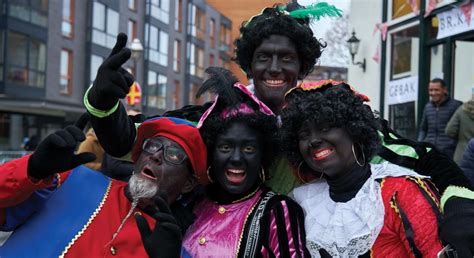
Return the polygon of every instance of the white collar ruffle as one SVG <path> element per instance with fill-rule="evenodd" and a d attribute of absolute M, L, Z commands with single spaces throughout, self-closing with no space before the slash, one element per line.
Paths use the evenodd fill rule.
<path fill-rule="evenodd" d="M 379 164 L 371 164 L 371 175 L 358 192 L 354 198 L 345 203 L 335 202 L 330 198 L 329 191 L 329 186 L 325 180 L 320 180 L 295 188 L 290 195 L 301 205 L 305 213 L 306 240 L 308 249 L 313 257 L 319 257 L 319 249 L 324 249 L 333 257 L 356 257 L 369 251 L 373 245 L 382 228 L 384 221 L 384 206 L 381 193 L 380 182 L 376 180 L 388 177 L 414 176 L 419 177 L 423 177 L 413 171 L 387 162 Z"/>

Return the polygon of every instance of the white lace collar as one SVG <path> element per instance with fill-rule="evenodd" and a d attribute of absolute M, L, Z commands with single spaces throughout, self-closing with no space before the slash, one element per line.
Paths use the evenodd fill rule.
<path fill-rule="evenodd" d="M 371 176 L 361 188 L 354 198 L 345 203 L 333 202 L 329 195 L 329 186 L 325 180 L 318 181 L 295 188 L 290 195 L 301 205 L 305 213 L 306 240 L 308 249 L 313 257 L 319 257 L 319 249 L 324 249 L 333 257 L 356 257 L 365 253 L 370 250 L 382 228 L 384 221 L 384 207 L 381 192 L 380 183 L 375 180 L 389 176 L 393 177 L 408 176 L 422 177 L 411 170 L 386 162 L 379 164 L 371 164 Z"/>

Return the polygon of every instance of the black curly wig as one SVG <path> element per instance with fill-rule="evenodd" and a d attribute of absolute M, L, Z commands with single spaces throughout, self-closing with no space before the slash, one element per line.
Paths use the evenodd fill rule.
<path fill-rule="evenodd" d="M 349 85 L 344 83 L 334 86 L 331 84 L 315 90 L 305 91 L 298 89 L 294 90 L 286 96 L 287 106 L 282 111 L 281 115 L 283 126 L 280 131 L 280 140 L 282 150 L 296 169 L 303 160 L 299 148 L 298 131 L 305 121 L 309 121 L 326 126 L 330 128 L 341 128 L 346 130 L 354 143 L 360 143 L 364 153 L 366 161 L 369 161 L 376 152 L 380 145 L 380 140 L 377 131 L 380 127 L 380 120 L 377 114 L 373 112 L 369 106 L 363 103 L 362 98 L 351 90 Z"/>
<path fill-rule="evenodd" d="M 208 91 L 219 94 L 219 97 L 216 106 L 206 119 L 200 129 L 201 134 L 207 147 L 208 153 L 210 154 L 214 153 L 216 140 L 218 135 L 223 133 L 235 123 L 241 122 L 260 133 L 260 137 L 263 146 L 262 151 L 262 166 L 266 172 L 268 177 L 268 171 L 274 159 L 277 139 L 277 133 L 276 117 L 267 115 L 259 111 L 258 105 L 241 91 L 233 86 L 238 80 L 228 71 L 222 68 L 210 67 L 205 71 L 212 76 L 203 83 L 197 94 L 198 96 Z M 221 117 L 221 113 L 224 109 L 235 107 L 244 102 L 256 112 L 249 114 L 239 114 L 225 119 Z M 208 164 L 212 164 L 213 155 L 208 155 Z"/>
<path fill-rule="evenodd" d="M 240 29 L 241 37 L 235 40 L 235 57 L 232 59 L 239 64 L 242 70 L 246 73 L 248 78 L 252 78 L 251 65 L 255 49 L 259 47 L 263 40 L 267 39 L 272 35 L 280 35 L 288 37 L 295 45 L 301 64 L 301 69 L 300 74 L 303 78 L 312 71 L 318 59 L 321 55 L 322 50 L 326 45 L 318 41 L 314 36 L 309 24 L 309 19 L 300 19 L 294 18 L 286 14 L 275 5 L 271 8 L 265 8 L 262 13 L 251 18 L 248 22 L 244 22 Z M 287 11 L 304 8 L 296 3 L 291 3 L 286 6 Z"/>

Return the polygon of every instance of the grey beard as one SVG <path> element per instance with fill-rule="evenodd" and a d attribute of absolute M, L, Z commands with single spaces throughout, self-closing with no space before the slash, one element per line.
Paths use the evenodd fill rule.
<path fill-rule="evenodd" d="M 133 174 L 129 180 L 128 184 L 129 186 L 129 191 L 133 200 L 135 201 L 143 198 L 145 199 L 149 199 L 155 196 L 158 190 L 158 187 L 155 182 L 139 174 Z"/>

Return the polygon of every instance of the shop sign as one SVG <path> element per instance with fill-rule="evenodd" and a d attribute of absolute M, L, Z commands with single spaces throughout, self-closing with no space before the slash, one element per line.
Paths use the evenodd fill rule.
<path fill-rule="evenodd" d="M 439 39 L 458 34 L 467 31 L 474 30 L 474 15 L 466 15 L 466 12 L 469 12 L 470 14 L 474 14 L 474 3 L 470 3 L 470 10 L 466 10 L 459 7 L 454 8 L 448 11 L 437 14 L 438 24 L 438 30 L 437 39 Z M 470 18 L 470 21 L 466 20 Z"/>
<path fill-rule="evenodd" d="M 418 76 L 413 76 L 411 77 L 405 78 L 397 80 L 390 81 L 388 85 L 388 93 L 387 104 L 390 105 L 404 103 L 414 101 L 416 101 L 418 97 Z"/>

